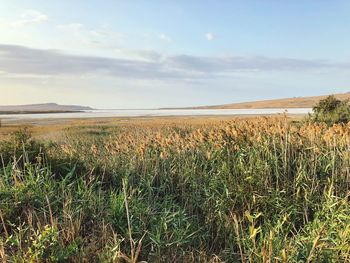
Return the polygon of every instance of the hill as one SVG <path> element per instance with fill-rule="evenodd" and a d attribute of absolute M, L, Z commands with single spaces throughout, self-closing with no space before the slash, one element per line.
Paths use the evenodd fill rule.
<path fill-rule="evenodd" d="M 0 113 L 8 112 L 15 113 L 22 113 L 29 112 L 33 113 L 54 112 L 71 112 L 87 110 L 92 110 L 92 108 L 86 106 L 68 105 L 61 105 L 54 103 L 48 103 L 44 104 L 40 104 L 20 105 L 12 105 L 0 106 Z"/>
<path fill-rule="evenodd" d="M 236 103 L 219 105 L 207 106 L 191 107 L 187 109 L 248 109 L 271 108 L 312 108 L 318 101 L 327 97 L 329 95 L 324 95 L 322 96 L 303 97 L 287 98 L 283 99 L 265 100 L 249 102 Z M 344 93 L 340 94 L 334 94 L 338 99 L 343 100 L 350 100 L 350 93 Z"/>

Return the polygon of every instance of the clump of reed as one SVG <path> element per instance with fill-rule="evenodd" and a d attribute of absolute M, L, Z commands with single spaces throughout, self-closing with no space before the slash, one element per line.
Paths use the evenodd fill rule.
<path fill-rule="evenodd" d="M 350 209 L 349 205 L 350 139 L 350 125 L 340 124 L 329 127 L 324 124 L 293 124 L 284 118 L 257 118 L 259 119 L 225 121 L 218 123 L 198 125 L 172 123 L 148 125 L 134 123 L 115 127 L 103 126 L 85 126 L 67 129 L 63 141 L 40 144 L 40 151 L 32 151 L 39 145 L 27 137 L 19 154 L 4 148 L 1 154 L 6 156 L 0 170 L 0 256 L 2 261 L 33 262 L 286 262 L 345 262 L 350 260 Z M 36 153 L 38 158 L 29 158 L 28 153 Z"/>

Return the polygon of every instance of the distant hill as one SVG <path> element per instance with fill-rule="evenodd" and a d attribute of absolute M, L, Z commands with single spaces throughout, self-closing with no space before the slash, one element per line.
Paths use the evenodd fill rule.
<path fill-rule="evenodd" d="M 236 103 L 219 105 L 208 106 L 192 107 L 186 109 L 248 109 L 271 108 L 312 108 L 318 101 L 327 97 L 329 95 L 322 95 L 324 96 L 303 97 L 287 98 L 283 99 L 265 100 L 249 102 Z M 344 93 L 340 94 L 334 94 L 335 97 L 341 100 L 350 100 L 350 93 Z"/>
<path fill-rule="evenodd" d="M 0 106 L 0 113 L 8 112 L 19 113 L 32 112 L 30 113 L 41 112 L 39 113 L 46 112 L 71 112 L 87 110 L 92 110 L 92 108 L 86 106 L 68 105 L 61 105 L 54 103 L 47 103 L 46 104 L 42 104 L 20 105 L 16 105 Z"/>

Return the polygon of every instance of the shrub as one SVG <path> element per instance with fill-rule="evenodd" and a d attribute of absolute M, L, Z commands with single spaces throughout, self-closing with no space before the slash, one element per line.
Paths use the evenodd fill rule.
<path fill-rule="evenodd" d="M 312 122 L 322 122 L 326 123 L 330 126 L 336 123 L 345 123 L 349 122 L 350 118 L 350 108 L 349 101 L 344 101 L 338 100 L 335 96 L 331 95 L 324 99 L 319 101 L 317 105 L 313 107 L 313 114 L 310 115 L 309 118 Z"/>

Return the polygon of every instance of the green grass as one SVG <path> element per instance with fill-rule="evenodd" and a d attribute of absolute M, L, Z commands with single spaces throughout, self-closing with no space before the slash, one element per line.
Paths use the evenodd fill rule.
<path fill-rule="evenodd" d="M 0 258 L 3 262 L 157 262 L 346 262 L 350 260 L 350 209 L 349 205 L 350 137 L 350 128 L 345 125 L 339 125 L 329 128 L 322 124 L 297 126 L 282 119 L 262 119 L 246 121 L 224 122 L 218 125 L 203 125 L 199 128 L 191 125 L 145 125 L 130 124 L 123 126 L 84 126 L 67 129 L 63 140 L 50 142 L 36 141 L 24 132 L 18 132 L 1 143 L 0 190 Z"/>

